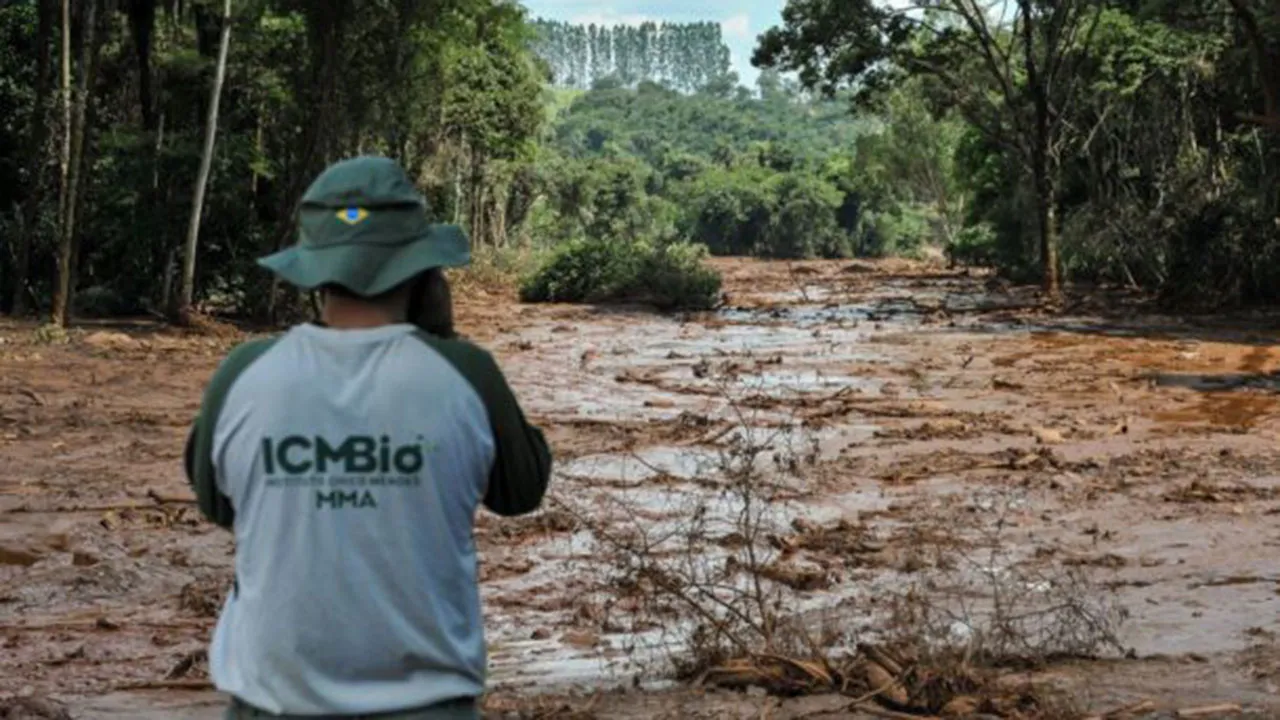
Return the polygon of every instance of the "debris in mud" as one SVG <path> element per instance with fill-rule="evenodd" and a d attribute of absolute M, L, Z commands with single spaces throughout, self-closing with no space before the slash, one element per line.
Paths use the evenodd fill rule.
<path fill-rule="evenodd" d="M 1064 702 L 1048 689 L 1006 683 L 998 673 L 978 670 L 959 657 L 950 658 L 944 663 L 924 662 L 912 652 L 880 646 L 860 645 L 858 654 L 840 659 L 825 657 L 793 657 L 776 653 L 761 653 L 717 663 L 702 672 L 698 681 L 702 686 L 744 691 L 757 688 L 772 696 L 787 697 L 833 693 L 856 699 L 846 709 L 886 717 L 947 717 L 1034 718 L 1079 716 L 1068 713 L 1054 714 L 1053 710 Z"/>
<path fill-rule="evenodd" d="M 72 560 L 74 566 L 81 567 L 88 567 L 96 565 L 101 562 L 101 558 L 96 554 L 90 551 L 84 550 L 76 550 L 73 554 Z"/>
<path fill-rule="evenodd" d="M 34 697 L 0 699 L 0 720 L 72 720 L 72 716 L 64 706 L 52 700 Z"/>
<path fill-rule="evenodd" d="M 46 665 L 55 666 L 64 665 L 76 660 L 84 659 L 86 655 L 86 650 L 84 645 L 80 645 L 65 653 L 57 659 L 46 661 Z"/>
<path fill-rule="evenodd" d="M 992 388 L 996 390 L 1015 391 L 1023 391 L 1027 389 L 1025 384 L 1005 379 L 1000 377 L 997 377 L 992 379 Z"/>
<path fill-rule="evenodd" d="M 208 577 L 192 581 L 183 586 L 179 599 L 179 605 L 182 610 L 192 613 L 200 617 L 216 617 L 220 612 L 227 588 L 227 584 L 222 577 Z"/>
<path fill-rule="evenodd" d="M 600 642 L 600 638 L 598 634 L 590 632 L 571 631 L 564 633 L 561 637 L 561 641 L 572 647 L 583 649 L 588 649 L 596 647 Z"/>
<path fill-rule="evenodd" d="M 1095 567 L 1113 569 L 1117 569 L 1125 567 L 1130 563 L 1127 559 L 1119 555 L 1112 553 L 1083 557 L 1066 558 L 1062 561 L 1065 566 L 1072 567 Z"/>
<path fill-rule="evenodd" d="M 783 552 L 784 556 L 799 550 L 818 552 L 841 558 L 850 566 L 861 566 L 869 564 L 867 557 L 883 551 L 887 547 L 884 543 L 869 537 L 867 529 L 863 526 L 853 524 L 843 519 L 832 526 L 820 527 L 799 519 L 792 524 L 798 535 L 787 537 L 773 535 L 768 538 L 770 544 Z"/>
<path fill-rule="evenodd" d="M 1180 719 L 1187 718 L 1198 718 L 1221 717 L 1240 713 L 1244 709 L 1240 705 L 1233 703 L 1224 703 L 1215 705 L 1181 709 L 1177 711 L 1176 717 Z"/>
<path fill-rule="evenodd" d="M 764 578 L 801 592 L 810 592 L 829 588 L 834 584 L 835 580 L 828 571 L 820 567 L 804 566 L 793 563 L 776 562 L 764 566 L 759 569 L 758 574 Z"/>
<path fill-rule="evenodd" d="M 699 681 L 704 686 L 741 690 L 760 688 L 775 696 L 791 697 L 822 692 L 841 691 L 850 687 L 851 677 L 825 659 L 803 659 L 786 657 L 781 655 L 762 654 L 751 657 L 735 658 L 707 669 Z"/>
<path fill-rule="evenodd" d="M 1044 445 L 1051 445 L 1062 444 L 1067 440 L 1061 431 L 1055 429 L 1042 427 L 1033 427 L 1031 431 L 1037 442 Z"/>
<path fill-rule="evenodd" d="M 588 698 L 581 699 L 546 696 L 537 696 L 531 697 L 523 694 L 499 695 L 491 693 L 483 699 L 483 709 L 486 717 L 510 717 L 564 720 L 594 720 L 599 716 L 594 709 L 603 696 L 598 693 Z"/>
<path fill-rule="evenodd" d="M 525 556 L 516 558 L 505 558 L 500 560 L 481 562 L 479 570 L 479 580 L 483 583 L 528 574 L 534 567 L 533 561 Z"/>
<path fill-rule="evenodd" d="M 183 655 L 170 669 L 165 676 L 165 680 L 173 680 L 189 678 L 208 678 L 208 655 L 206 649 L 200 648 Z"/>
<path fill-rule="evenodd" d="M 505 518 L 497 521 L 485 522 L 483 526 L 483 533 L 501 540 L 506 544 L 544 537 L 549 535 L 575 532 L 580 526 L 579 520 L 568 511 L 558 508 L 550 508 L 535 514 L 517 518 Z"/>
<path fill-rule="evenodd" d="M 141 345 L 138 340 L 123 333 L 110 331 L 98 331 L 84 337 L 83 343 L 96 349 L 115 351 L 128 350 L 137 348 Z"/>
<path fill-rule="evenodd" d="M 939 418 L 928 420 L 921 424 L 912 426 L 879 429 L 875 431 L 874 437 L 882 439 L 917 440 L 950 439 L 964 439 L 978 436 L 984 433 L 984 429 L 976 425 L 970 424 L 956 418 Z"/>
<path fill-rule="evenodd" d="M 42 555 L 27 547 L 14 545 L 0 545 L 0 565 L 32 566 L 42 558 Z"/>
<path fill-rule="evenodd" d="M 1164 494 L 1164 500 L 1169 502 L 1190 503 L 1212 503 L 1239 502 L 1251 500 L 1271 500 L 1280 496 L 1280 489 L 1255 487 L 1246 485 L 1216 485 L 1197 479 L 1188 485 Z"/>

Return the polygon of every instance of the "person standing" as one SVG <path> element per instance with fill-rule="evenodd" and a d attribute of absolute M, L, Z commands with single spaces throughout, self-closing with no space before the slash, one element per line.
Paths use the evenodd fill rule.
<path fill-rule="evenodd" d="M 364 156 L 339 162 L 320 174 L 301 200 L 299 243 L 258 262 L 295 287 L 322 293 L 322 317 L 273 337 L 243 343 L 222 361 L 207 387 L 186 445 L 184 466 L 204 515 L 236 536 L 235 576 L 210 642 L 210 672 L 217 689 L 231 696 L 228 719 L 269 717 L 477 718 L 486 680 L 487 655 L 481 612 L 472 524 L 480 504 L 501 516 L 525 515 L 541 506 L 553 462 L 544 435 L 526 419 L 498 364 L 487 351 L 453 336 L 449 298 L 441 269 L 469 263 L 469 242 L 460 227 L 428 223 L 425 201 L 401 167 L 390 159 Z"/>

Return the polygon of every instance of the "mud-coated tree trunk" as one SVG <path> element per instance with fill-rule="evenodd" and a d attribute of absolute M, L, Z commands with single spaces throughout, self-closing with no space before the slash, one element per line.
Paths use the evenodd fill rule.
<path fill-rule="evenodd" d="M 232 0 L 224 0 L 219 52 L 210 101 L 201 162 L 194 193 L 192 210 L 184 252 L 184 260 L 181 292 L 173 314 L 176 321 L 186 324 L 189 320 L 194 296 L 194 288 L 199 229 L 215 144 L 218 121 L 220 99 L 225 78 L 231 30 L 232 12 Z"/>
<path fill-rule="evenodd" d="M 50 132 L 49 99 L 52 92 L 52 60 L 50 49 L 57 10 L 56 0 L 38 0 L 37 46 L 38 50 L 35 107 L 31 121 L 28 169 L 31 179 L 31 187 L 22 210 L 22 231 L 15 240 L 14 255 L 14 282 L 11 308 L 14 315 L 24 315 L 28 310 L 28 282 L 31 244 L 38 225 L 39 210 L 44 196 L 47 161 L 46 151 Z"/>
<path fill-rule="evenodd" d="M 77 232 L 77 219 L 84 166 L 87 110 L 92 86 L 94 56 L 97 51 L 95 31 L 98 0 L 87 0 L 82 21 L 80 55 L 80 71 L 75 92 L 73 113 L 70 124 L 70 146 L 65 195 L 57 261 L 57 280 L 54 297 L 52 322 L 64 328 L 69 324 L 74 284 L 74 275 Z M 70 24 L 64 19 L 64 28 Z"/>

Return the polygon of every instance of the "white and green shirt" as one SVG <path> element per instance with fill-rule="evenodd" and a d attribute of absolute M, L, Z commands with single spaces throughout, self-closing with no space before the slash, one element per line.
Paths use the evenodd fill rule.
<path fill-rule="evenodd" d="M 211 675 L 218 689 L 268 712 L 307 715 L 393 712 L 483 694 L 487 665 L 472 527 L 480 503 L 502 516 L 525 514 L 540 506 L 552 462 L 542 433 L 528 424 L 501 371 L 489 353 L 464 341 L 438 339 L 406 323 L 365 330 L 337 330 L 307 323 L 275 338 L 242 344 L 226 358 L 211 380 L 187 445 L 185 465 L 205 516 L 235 532 L 235 581 L 215 629 L 210 654 Z"/>

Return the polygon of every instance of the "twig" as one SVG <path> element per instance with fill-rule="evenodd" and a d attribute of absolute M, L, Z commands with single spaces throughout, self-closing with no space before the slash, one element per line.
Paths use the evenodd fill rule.
<path fill-rule="evenodd" d="M 159 492 L 150 488 L 147 492 L 147 496 L 158 504 L 195 504 L 199 501 L 192 495 L 177 496 L 161 495 Z"/>
<path fill-rule="evenodd" d="M 914 666 L 898 675 L 894 676 L 880 687 L 874 690 L 856 698 L 851 705 L 858 706 L 866 703 L 881 695 L 884 692 L 889 689 L 895 684 L 901 684 L 901 678 L 914 669 Z"/>
<path fill-rule="evenodd" d="M 30 399 L 35 404 L 42 407 L 47 405 L 46 401 L 37 393 L 27 388 L 17 388 L 17 393 Z"/>
<path fill-rule="evenodd" d="M 1177 711 L 1176 716 L 1179 718 L 1195 718 L 1241 712 L 1242 708 L 1240 705 L 1232 703 L 1225 703 L 1216 705 L 1182 709 Z"/>
<path fill-rule="evenodd" d="M 789 275 L 799 290 L 804 301 L 804 302 L 808 303 L 812 302 L 807 291 L 807 286 L 798 279 L 793 263 L 788 261 L 787 266 Z"/>
<path fill-rule="evenodd" d="M 158 690 L 214 690 L 216 686 L 209 680 L 164 680 L 162 681 L 145 681 L 120 685 L 115 687 L 115 691 Z"/>
<path fill-rule="evenodd" d="M 32 622 L 20 624 L 0 624 L 0 632 L 35 632 L 57 630 L 70 630 L 103 629 L 100 619 L 73 621 Z M 171 629 L 180 628 L 187 628 L 206 629 L 215 623 L 214 619 L 198 620 L 175 620 L 162 622 L 154 621 L 133 621 L 112 619 L 113 629 L 118 630 L 131 626 L 136 627 Z"/>
<path fill-rule="evenodd" d="M 850 705 L 851 708 L 873 715 L 894 720 L 941 720 L 937 716 L 931 715 L 917 715 L 889 710 L 869 703 L 863 702 Z"/>
<path fill-rule="evenodd" d="M 12 508 L 5 512 L 12 514 L 103 512 L 133 510 L 154 509 L 167 505 L 193 505 L 198 502 L 196 498 L 191 496 L 172 496 L 162 495 L 154 490 L 148 490 L 147 496 L 152 502 L 117 503 L 101 505 L 82 505 L 58 506 L 47 508 L 35 508 L 25 505 Z"/>
<path fill-rule="evenodd" d="M 1135 714 L 1147 714 L 1156 710 L 1156 704 L 1148 699 L 1115 708 L 1099 715 L 1090 716 L 1084 720 L 1109 720 Z"/>

